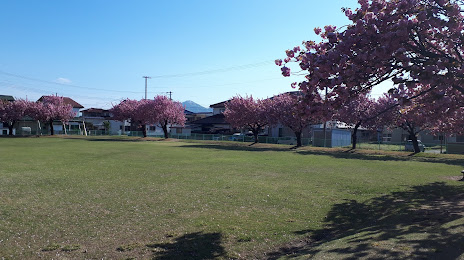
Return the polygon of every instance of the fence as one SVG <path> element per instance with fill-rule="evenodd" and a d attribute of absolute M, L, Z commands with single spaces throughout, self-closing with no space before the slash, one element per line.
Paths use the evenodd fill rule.
<path fill-rule="evenodd" d="M 247 142 L 254 142 L 254 136 L 242 135 L 231 135 L 209 134 L 200 134 L 192 133 L 191 135 L 169 134 L 170 138 L 178 139 L 201 140 L 224 141 Z M 292 137 L 278 137 L 258 136 L 258 141 L 261 143 L 277 144 L 281 144 L 296 145 L 296 138 Z M 311 138 L 302 138 L 302 144 L 306 146 L 312 144 Z M 139 137 L 143 136 L 141 131 L 131 131 L 129 136 L 139 136 Z M 164 138 L 164 135 L 152 135 L 152 137 L 159 137 Z"/>
<path fill-rule="evenodd" d="M 41 135 L 49 135 L 51 134 L 49 130 L 44 129 L 37 131 L 38 130 L 25 131 L 18 129 L 15 133 L 16 136 L 20 136 Z M 65 130 L 67 131 L 61 130 L 54 130 L 54 134 L 57 135 L 85 135 L 83 130 Z M 109 135 L 108 131 L 102 130 L 87 130 L 87 135 L 90 136 L 94 136 Z"/>
<path fill-rule="evenodd" d="M 254 137 L 246 135 L 230 135 L 208 134 L 198 134 L 192 133 L 191 135 L 171 134 L 168 136 L 171 138 L 178 139 L 201 140 L 224 141 L 247 142 L 254 142 Z M 405 142 L 399 143 L 381 143 L 364 140 L 359 140 L 357 143 L 357 149 L 381 150 L 388 151 L 405 151 Z M 296 145 L 296 137 L 278 137 L 258 136 L 259 143 Z M 429 143 L 431 144 L 425 144 L 427 153 L 445 153 L 447 149 L 447 142 L 442 145 Z M 315 143 L 322 144 L 330 144 L 332 140 L 328 139 L 324 143 L 324 139 L 320 139 L 302 138 L 302 146 L 311 146 Z M 50 135 L 49 131 L 45 130 L 37 132 L 36 130 L 26 131 L 22 132 L 19 128 L 15 135 L 23 136 L 36 135 Z M 59 131 L 54 131 L 54 134 L 59 135 L 84 135 L 83 130 L 69 130 L 65 132 L 61 130 Z M 100 130 L 87 130 L 87 136 L 96 136 L 109 135 L 108 131 Z M 124 134 L 129 136 L 142 137 L 144 132 L 140 131 L 131 131 Z M 161 135 L 149 135 L 147 136 L 165 138 Z M 331 143 L 335 147 L 341 147 L 337 143 Z M 341 146 L 344 147 L 349 148 L 352 146 Z"/>

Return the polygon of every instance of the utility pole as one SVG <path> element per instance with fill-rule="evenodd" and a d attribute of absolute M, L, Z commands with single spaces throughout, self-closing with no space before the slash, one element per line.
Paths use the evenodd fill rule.
<path fill-rule="evenodd" d="M 144 79 L 145 77 L 145 99 L 147 99 L 147 79 L 151 78 L 150 79 L 152 78 L 148 76 L 143 76 Z"/>
<path fill-rule="evenodd" d="M 169 97 L 171 101 L 172 99 L 172 91 L 170 91 L 165 93 L 169 94 Z"/>
<path fill-rule="evenodd" d="M 327 122 L 327 118 L 324 118 L 324 125 L 323 129 L 324 139 L 324 147 L 326 147 L 326 130 L 327 132 L 326 126 Z M 326 107 L 327 99 L 328 90 L 327 89 L 327 85 L 325 88 L 325 95 L 324 100 L 325 98 L 324 107 L 324 108 Z"/>

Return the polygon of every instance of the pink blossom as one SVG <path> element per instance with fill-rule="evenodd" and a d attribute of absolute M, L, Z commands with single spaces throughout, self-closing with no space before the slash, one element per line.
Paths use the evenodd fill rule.
<path fill-rule="evenodd" d="M 285 66 L 281 68 L 282 74 L 282 75 L 286 77 L 290 76 L 290 68 L 289 68 Z"/>
<path fill-rule="evenodd" d="M 288 57 L 293 58 L 294 56 L 294 51 L 292 50 L 287 50 L 286 53 Z"/>
<path fill-rule="evenodd" d="M 271 100 L 267 99 L 266 100 L 254 99 L 251 95 L 250 97 L 246 96 L 247 97 L 235 96 L 230 101 L 225 104 L 226 108 L 224 115 L 227 121 L 235 128 L 242 128 L 253 132 L 255 139 L 255 143 L 259 142 L 258 135 L 263 128 L 270 124 L 270 112 Z"/>

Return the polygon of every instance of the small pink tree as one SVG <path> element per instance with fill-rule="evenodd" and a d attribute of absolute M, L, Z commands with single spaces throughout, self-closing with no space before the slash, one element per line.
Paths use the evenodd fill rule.
<path fill-rule="evenodd" d="M 112 113 L 114 119 L 120 121 L 124 122 L 126 120 L 130 121 L 132 130 L 141 126 L 143 135 L 145 138 L 147 135 L 146 128 L 146 124 L 149 123 L 149 119 L 147 115 L 147 111 L 143 108 L 147 105 L 146 104 L 150 102 L 149 100 L 140 100 L 140 101 L 129 99 L 125 99 L 118 104 L 113 106 L 110 110 L 110 113 Z"/>
<path fill-rule="evenodd" d="M 14 125 L 17 121 L 22 119 L 26 114 L 26 112 L 29 106 L 29 102 L 25 100 L 21 99 L 17 99 L 19 100 L 11 101 L 0 101 L 0 122 L 4 122 L 7 123 L 9 131 L 9 135 L 13 135 L 13 129 Z"/>
<path fill-rule="evenodd" d="M 259 143 L 258 136 L 259 132 L 265 127 L 270 124 L 269 119 L 271 104 L 271 100 L 265 100 L 255 99 L 254 100 L 252 96 L 248 97 L 235 96 L 230 101 L 225 104 L 226 109 L 224 113 L 226 120 L 230 123 L 232 127 L 239 128 L 244 128 L 252 132 L 254 136 L 255 143 Z"/>
<path fill-rule="evenodd" d="M 365 95 L 358 96 L 358 97 L 348 101 L 337 111 L 335 117 L 339 120 L 345 123 L 349 124 L 353 126 L 352 137 L 352 149 L 356 149 L 357 141 L 357 132 L 360 126 L 368 127 L 370 122 L 376 117 L 374 108 L 374 101 Z"/>
<path fill-rule="evenodd" d="M 164 96 L 157 96 L 152 100 L 140 100 L 140 101 L 128 99 L 122 101 L 113 107 L 110 111 L 113 115 L 113 118 L 120 121 L 129 120 L 133 126 L 142 126 L 143 132 L 143 136 L 147 137 L 146 126 L 148 124 L 160 124 L 163 130 L 165 138 L 168 138 L 168 132 L 167 128 L 169 124 L 178 124 L 183 126 L 186 120 L 184 114 L 184 108 L 181 103 L 171 100 Z"/>
<path fill-rule="evenodd" d="M 297 147 L 302 146 L 301 138 L 303 130 L 309 126 L 317 121 L 317 113 L 309 111 L 310 107 L 303 102 L 302 103 L 302 98 L 299 92 L 293 93 L 287 93 L 276 96 L 272 98 L 272 103 L 270 114 L 271 116 L 269 120 L 272 124 L 279 123 L 291 129 L 294 133 L 297 140 Z"/>
<path fill-rule="evenodd" d="M 449 96 L 436 89 L 431 89 L 427 86 L 418 86 L 414 88 L 408 88 L 401 86 L 396 90 L 384 96 L 376 102 L 376 107 L 377 113 L 382 114 L 378 119 L 377 124 L 392 127 L 399 127 L 408 132 L 409 138 L 412 142 L 415 154 L 420 152 L 417 136 L 421 131 L 428 130 L 437 133 L 444 130 L 453 131 L 460 133 L 464 126 L 460 118 L 464 99 L 460 93 Z M 416 98 L 410 99 L 411 95 Z"/>
<path fill-rule="evenodd" d="M 154 100 L 151 101 L 148 106 L 152 107 L 151 108 L 149 113 L 150 121 L 155 122 L 160 124 L 163 130 L 164 135 L 165 139 L 169 137 L 168 130 L 168 125 L 177 124 L 181 126 L 184 126 L 186 120 L 184 112 L 186 108 L 179 102 L 173 101 L 165 96 L 159 95 L 154 97 Z"/>
<path fill-rule="evenodd" d="M 54 136 L 54 132 L 53 123 L 55 121 L 59 121 L 63 123 L 67 122 L 75 116 L 75 112 L 72 111 L 72 105 L 66 104 L 63 97 L 55 96 L 44 96 L 41 100 L 42 105 L 34 105 L 29 109 L 30 113 L 30 116 L 37 120 L 44 122 L 48 124 L 50 128 L 50 134 Z"/>

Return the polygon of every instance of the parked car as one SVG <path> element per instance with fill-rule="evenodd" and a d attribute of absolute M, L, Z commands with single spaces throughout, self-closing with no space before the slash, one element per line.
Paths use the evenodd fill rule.
<path fill-rule="evenodd" d="M 240 133 L 234 133 L 230 138 L 229 136 L 229 140 L 232 141 L 242 141 L 244 138 L 244 134 Z"/>
<path fill-rule="evenodd" d="M 413 151 L 414 153 L 414 149 L 412 140 L 408 140 L 405 144 L 405 151 Z M 418 141 L 418 145 L 421 152 L 424 152 L 425 150 L 425 146 L 419 139 Z"/>
<path fill-rule="evenodd" d="M 247 136 L 253 136 L 253 133 L 250 131 L 249 131 L 245 133 L 235 133 L 230 137 L 229 138 L 230 141 L 243 141 L 246 135 Z"/>

